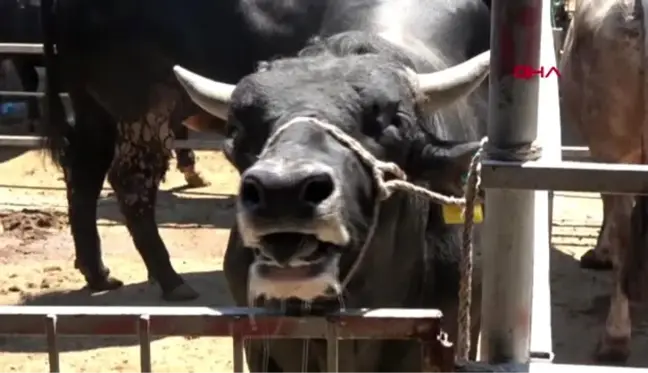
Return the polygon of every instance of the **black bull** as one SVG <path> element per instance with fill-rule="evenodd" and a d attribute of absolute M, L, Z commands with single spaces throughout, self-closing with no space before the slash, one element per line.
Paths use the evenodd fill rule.
<path fill-rule="evenodd" d="M 0 0 L 0 43 L 42 43 L 43 39 L 40 18 L 40 0 Z M 24 90 L 30 92 L 36 92 L 39 84 L 39 76 L 36 68 L 44 65 L 43 57 L 39 55 L 19 54 L 1 54 L 0 61 L 8 59 L 13 63 Z M 201 186 L 206 183 L 195 170 L 195 155 L 191 149 L 178 149 L 176 152 L 178 169 L 184 173 L 186 179 L 190 186 Z M 28 128 L 30 132 L 34 131 L 41 117 L 40 109 L 37 98 L 23 99 L 27 103 L 28 111 Z M 188 139 L 188 128 L 178 123 L 173 123 L 174 133 L 177 139 Z M 0 104 L 7 98 L 0 96 Z M 20 99 L 11 99 L 16 102 Z"/>
<path fill-rule="evenodd" d="M 61 122 L 61 105 L 55 93 L 60 81 L 51 82 L 48 92 L 51 122 L 46 127 L 52 156 L 63 166 L 68 187 L 71 222 L 79 266 L 93 288 L 109 288 L 120 284 L 102 264 L 95 223 L 97 193 L 106 172 L 119 200 L 129 230 L 150 274 L 159 282 L 167 300 L 187 299 L 197 295 L 173 269 L 154 222 L 155 195 L 166 168 L 172 135 L 168 124 L 172 111 L 184 118 L 210 113 L 215 120 L 200 121 L 199 127 L 220 129 L 218 118 L 227 120 L 227 156 L 243 175 L 237 217 L 225 259 L 225 271 L 237 304 L 249 304 L 249 295 L 308 303 L 312 308 L 341 302 L 350 307 L 434 307 L 443 309 L 452 332 L 457 308 L 459 244 L 458 228 L 442 222 L 441 207 L 400 192 L 383 202 L 379 216 L 372 213 L 376 197 L 375 181 L 357 156 L 312 121 L 338 127 L 380 159 L 398 164 L 413 182 L 448 193 L 460 191 L 461 179 L 483 133 L 486 114 L 486 92 L 480 84 L 488 70 L 488 54 L 452 69 L 444 70 L 488 49 L 489 20 L 487 7 L 477 0 L 460 0 L 449 3 L 437 0 L 386 1 L 362 0 L 296 2 L 241 1 L 159 1 L 120 1 L 105 3 L 72 0 L 58 3 L 55 17 L 45 9 L 46 36 L 45 46 L 47 69 L 62 72 L 80 121 L 73 129 Z M 414 342 L 348 342 L 355 352 L 342 359 L 341 366 L 358 371 L 420 370 L 419 349 Z M 272 342 L 268 362 L 270 370 L 297 371 L 301 365 L 290 342 Z M 254 342 L 248 350 L 248 361 L 253 371 L 265 365 L 261 348 Z M 300 57 L 267 62 L 236 86 L 230 85 L 253 70 L 258 61 L 278 55 L 290 55 L 301 49 Z M 366 256 L 346 287 L 339 284 L 366 243 Z M 307 369 L 323 370 L 321 345 L 314 342 Z M 286 123 L 293 124 L 257 159 L 269 136 Z M 179 67 L 175 69 L 191 101 L 170 72 L 175 63 L 225 83 L 203 78 Z M 368 228 L 375 217 L 379 226 L 376 235 L 368 237 Z M 323 37 L 304 47 L 308 39 L 317 34 Z"/>

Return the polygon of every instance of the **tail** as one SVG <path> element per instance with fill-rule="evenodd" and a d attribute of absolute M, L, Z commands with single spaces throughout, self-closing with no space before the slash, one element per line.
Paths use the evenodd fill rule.
<path fill-rule="evenodd" d="M 623 289 L 629 299 L 636 301 L 640 301 L 644 299 L 648 296 L 648 196 L 637 196 L 635 205 L 632 210 L 631 227 L 631 239 L 627 249 L 628 251 L 623 259 L 625 265 L 623 267 Z"/>
<path fill-rule="evenodd" d="M 44 140 L 44 147 L 48 149 L 50 155 L 54 163 L 60 166 L 62 163 L 65 149 L 69 142 L 69 138 L 72 128 L 67 121 L 65 110 L 62 100 L 60 96 L 61 88 L 58 64 L 58 57 L 55 51 L 55 46 L 57 39 L 57 33 L 55 13 L 56 0 L 42 0 L 41 9 L 41 23 L 44 39 L 44 57 L 46 76 L 46 96 L 44 102 L 44 124 L 40 126 Z"/>

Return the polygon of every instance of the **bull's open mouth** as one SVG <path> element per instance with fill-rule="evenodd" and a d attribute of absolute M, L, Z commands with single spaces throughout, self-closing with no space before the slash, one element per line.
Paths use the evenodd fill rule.
<path fill-rule="evenodd" d="M 320 241 L 313 235 L 289 232 L 267 234 L 260 239 L 265 252 L 273 258 L 260 254 L 258 258 L 258 267 L 259 275 L 271 280 L 279 281 L 284 280 L 288 281 L 312 278 L 318 276 L 328 269 L 339 248 L 332 244 Z"/>

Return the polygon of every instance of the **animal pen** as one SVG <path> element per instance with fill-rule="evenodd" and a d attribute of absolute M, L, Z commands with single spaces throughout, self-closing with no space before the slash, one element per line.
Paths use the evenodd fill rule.
<path fill-rule="evenodd" d="M 553 190 L 622 193 L 643 193 L 648 187 L 648 167 L 642 166 L 563 161 L 563 159 L 586 159 L 587 149 L 561 148 L 561 137 L 558 83 L 555 75 L 545 79 L 513 80 L 511 66 L 556 66 L 556 58 L 550 16 L 550 2 L 539 0 L 494 0 L 492 4 L 490 103 L 488 133 L 489 141 L 481 169 L 482 187 L 486 189 L 486 203 L 489 207 L 484 223 L 483 294 L 480 360 L 493 364 L 504 364 L 496 369 L 522 371 L 567 371 L 577 366 L 552 364 L 549 262 Z M 417 339 L 422 343 L 425 370 L 454 371 L 454 348 L 444 337 L 439 324 L 441 313 L 436 310 L 393 309 L 348 310 L 324 317 L 290 317 L 262 309 L 240 308 L 172 307 L 82 307 L 0 306 L 0 334 L 46 335 L 51 372 L 59 372 L 58 335 L 138 335 L 140 341 L 141 371 L 151 372 L 151 335 L 172 336 L 223 336 L 233 338 L 233 367 L 235 372 L 243 371 L 243 344 L 245 338 L 317 338 L 327 340 L 327 370 L 337 372 L 338 339 Z M 31 136 L 0 136 L 0 146 L 40 147 L 39 138 Z M 0 44 L 0 53 L 41 54 L 43 46 L 34 44 Z M 176 148 L 219 149 L 220 145 L 211 141 L 188 140 L 175 143 Z M 39 96 L 43 93 L 0 92 L 3 96 Z M 586 366 L 591 370 L 630 369 Z"/>

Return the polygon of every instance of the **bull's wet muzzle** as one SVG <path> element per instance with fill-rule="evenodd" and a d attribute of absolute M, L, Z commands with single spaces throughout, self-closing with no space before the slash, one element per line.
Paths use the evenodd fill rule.
<path fill-rule="evenodd" d="M 332 196 L 335 190 L 335 182 L 329 167 L 316 163 L 293 166 L 283 162 L 261 162 L 247 170 L 242 176 L 239 198 L 242 208 L 251 215 L 267 219 L 306 218 L 312 217 L 316 212 L 318 207 Z"/>

